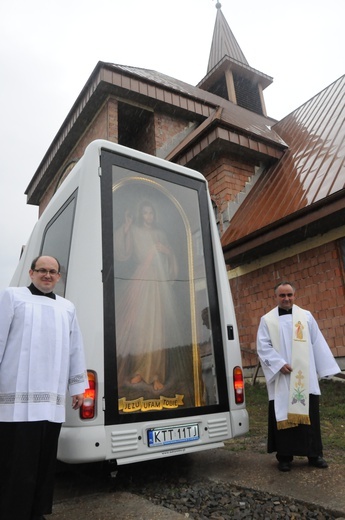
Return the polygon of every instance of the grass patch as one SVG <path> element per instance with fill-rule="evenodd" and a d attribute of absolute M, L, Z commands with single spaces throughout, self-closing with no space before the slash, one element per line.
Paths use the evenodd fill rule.
<path fill-rule="evenodd" d="M 321 395 L 320 402 L 321 430 L 325 456 L 330 460 L 345 463 L 345 408 L 344 404 L 345 388 L 345 382 L 334 380 L 320 380 Z M 252 386 L 251 381 L 247 381 L 245 387 L 246 405 L 249 416 L 249 431 L 245 436 L 232 439 L 226 442 L 226 448 L 232 451 L 241 451 L 245 450 L 260 453 L 266 453 L 267 432 L 268 400 L 267 392 L 265 383 L 259 382 Z"/>

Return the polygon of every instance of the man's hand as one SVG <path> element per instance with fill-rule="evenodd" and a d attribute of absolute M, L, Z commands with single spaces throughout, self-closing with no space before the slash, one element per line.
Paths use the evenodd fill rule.
<path fill-rule="evenodd" d="M 84 395 L 82 394 L 77 394 L 79 395 L 72 396 L 72 408 L 75 410 L 79 409 L 82 405 L 84 400 Z"/>
<path fill-rule="evenodd" d="M 292 369 L 291 365 L 287 364 L 285 364 L 280 370 L 281 373 L 285 375 L 287 375 L 291 373 L 293 369 Z"/>

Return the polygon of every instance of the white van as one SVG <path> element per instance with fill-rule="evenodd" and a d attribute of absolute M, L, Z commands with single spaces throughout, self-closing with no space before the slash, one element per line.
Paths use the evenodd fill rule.
<path fill-rule="evenodd" d="M 60 436 L 58 458 L 63 462 L 74 463 L 108 460 L 123 464 L 219 447 L 228 439 L 248 432 L 248 417 L 245 405 L 243 372 L 236 320 L 220 242 L 206 180 L 200 173 L 131 149 L 99 139 L 88 146 L 83 156 L 57 191 L 34 228 L 11 283 L 16 286 L 29 285 L 28 271 L 33 258 L 42 254 L 55 256 L 61 264 L 61 280 L 55 289 L 57 293 L 71 300 L 75 305 L 84 340 L 90 385 L 85 397 L 85 403 L 79 414 L 67 408 L 67 418 Z"/>

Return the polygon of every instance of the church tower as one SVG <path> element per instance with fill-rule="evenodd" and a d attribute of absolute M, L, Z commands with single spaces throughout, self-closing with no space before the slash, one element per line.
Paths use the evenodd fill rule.
<path fill-rule="evenodd" d="M 207 74 L 197 86 L 202 89 L 217 95 L 255 113 L 266 116 L 266 109 L 263 94 L 263 90 L 273 82 L 272 78 L 250 67 L 225 18 L 221 10 L 221 3 L 216 2 L 217 13 L 207 70 Z"/>

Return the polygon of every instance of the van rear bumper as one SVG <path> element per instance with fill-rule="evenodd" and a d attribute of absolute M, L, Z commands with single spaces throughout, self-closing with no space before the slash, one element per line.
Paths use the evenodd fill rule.
<path fill-rule="evenodd" d="M 248 432 L 249 424 L 247 409 L 243 408 L 224 413 L 188 417 L 184 418 L 117 425 L 97 425 L 69 426 L 63 425 L 60 435 L 57 458 L 62 462 L 74 464 L 116 460 L 119 465 L 181 454 L 185 454 L 220 447 L 224 445 L 225 440 L 243 435 Z M 158 445 L 150 447 L 148 441 L 148 431 L 154 429 L 170 431 L 173 427 L 184 429 L 192 425 L 198 425 L 199 436 L 182 443 Z"/>
<path fill-rule="evenodd" d="M 57 457 L 61 462 L 76 464 L 80 463 L 101 461 L 106 459 L 106 440 L 105 429 L 103 425 L 95 426 L 71 427 L 63 426 L 61 430 L 59 441 Z"/>
<path fill-rule="evenodd" d="M 247 410 L 244 408 L 237 410 L 232 410 L 230 413 L 231 429 L 232 433 L 232 437 L 236 437 L 244 435 L 249 431 L 249 418 Z"/>

